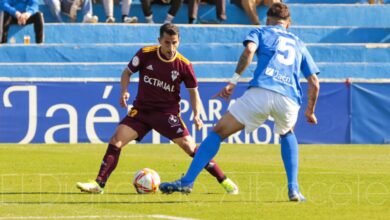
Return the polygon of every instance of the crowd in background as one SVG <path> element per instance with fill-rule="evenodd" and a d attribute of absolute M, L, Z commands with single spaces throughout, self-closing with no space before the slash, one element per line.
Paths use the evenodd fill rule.
<path fill-rule="evenodd" d="M 161 4 L 170 7 L 165 19 L 163 23 L 171 23 L 182 5 L 182 3 L 188 4 L 188 24 L 208 23 L 217 24 L 224 24 L 227 18 L 226 13 L 226 0 L 140 0 L 144 16 L 147 23 L 154 23 L 152 8 L 152 4 Z M 0 0 L 0 29 L 1 43 L 6 43 L 8 34 L 9 27 L 13 24 L 22 26 L 30 24 L 34 25 L 36 43 L 42 43 L 44 40 L 44 34 L 43 30 L 44 22 L 44 16 L 39 10 L 39 0 Z M 78 10 L 82 12 L 82 23 L 97 23 L 99 20 L 97 16 L 93 14 L 93 0 L 43 0 L 49 9 L 56 22 L 64 23 L 63 15 L 68 16 L 71 22 L 76 22 Z M 105 23 L 116 23 L 114 13 L 114 4 L 121 4 L 121 21 L 124 23 L 134 23 L 138 22 L 138 18 L 134 16 L 129 16 L 132 0 L 102 0 L 103 5 L 106 17 Z M 231 0 L 232 3 L 242 8 L 246 13 L 252 24 L 259 26 L 260 22 L 256 7 L 269 7 L 274 3 L 281 2 L 284 0 Z M 198 20 L 198 10 L 201 4 L 213 4 L 216 8 L 216 20 Z M 367 0 L 371 4 L 380 3 L 384 4 L 384 0 Z"/>

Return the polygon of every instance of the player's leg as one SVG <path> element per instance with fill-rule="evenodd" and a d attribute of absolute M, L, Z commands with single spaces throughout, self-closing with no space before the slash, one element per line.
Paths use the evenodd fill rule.
<path fill-rule="evenodd" d="M 191 186 L 205 165 L 215 156 L 219 149 L 222 140 L 234 133 L 244 128 L 248 131 L 254 130 L 266 120 L 269 114 L 262 112 L 262 107 L 267 100 L 260 97 L 259 91 L 255 89 L 250 89 L 232 105 L 227 113 L 219 120 L 217 124 L 201 144 L 185 176 L 181 179 L 175 182 L 167 183 L 162 183 L 160 186 L 160 190 L 165 193 L 171 193 L 175 191 L 179 191 L 187 193 L 186 189 Z M 261 107 L 260 109 L 256 108 L 255 103 Z"/>
<path fill-rule="evenodd" d="M 274 106 L 271 114 L 275 121 L 275 132 L 280 134 L 281 154 L 285 169 L 288 183 L 289 199 L 292 201 L 304 201 L 305 199 L 299 191 L 298 178 L 298 143 L 295 135 L 293 132 L 293 128 L 297 120 L 299 108 L 298 104 L 295 103 L 290 99 L 286 97 L 279 94 L 275 93 L 274 102 L 275 106 Z"/>
<path fill-rule="evenodd" d="M 127 143 L 133 140 L 137 140 L 139 141 L 152 129 L 143 122 L 147 114 L 138 112 L 136 109 L 132 109 L 128 116 L 127 116 L 121 121 L 114 134 L 110 140 L 105 154 L 102 161 L 98 174 L 95 180 L 87 183 L 77 183 L 77 187 L 82 190 L 80 191 L 91 193 L 103 193 L 103 189 L 110 175 L 114 170 L 118 163 L 121 150 Z"/>
<path fill-rule="evenodd" d="M 107 150 L 103 158 L 101 166 L 97 177 L 95 182 L 98 182 L 101 187 L 104 187 L 106 182 L 110 175 L 116 167 L 118 163 L 121 150 L 125 145 L 131 141 L 136 139 L 138 137 L 138 133 L 132 128 L 124 124 L 120 124 L 117 128 L 114 134 L 111 138 L 108 145 Z"/>
<path fill-rule="evenodd" d="M 213 176 L 214 176 L 221 185 L 226 191 L 229 194 L 238 194 L 239 190 L 237 186 L 231 179 L 227 178 L 227 177 L 214 160 L 212 160 L 203 168 L 205 169 Z M 172 141 L 181 147 L 189 156 L 194 157 L 194 154 L 195 156 L 197 150 L 195 142 L 191 136 L 187 134 L 187 136 L 174 139 Z"/>
<path fill-rule="evenodd" d="M 84 183 L 80 182 L 75 185 L 83 192 L 92 193 L 97 193 L 101 194 L 109 177 L 116 167 L 118 163 L 121 151 L 121 147 L 122 148 L 129 142 L 137 138 L 139 134 L 135 130 L 128 126 L 121 123 L 116 129 L 116 130 L 110 141 L 104 156 L 97 176 L 95 181 L 86 182 Z"/>
<path fill-rule="evenodd" d="M 168 138 L 184 150 L 188 155 L 192 157 L 195 155 L 196 145 L 195 141 L 190 135 L 188 130 L 185 125 L 180 116 L 174 114 L 166 113 L 153 113 L 155 114 L 150 114 L 149 118 L 149 122 L 153 128 L 162 135 Z M 227 178 L 219 167 L 214 161 L 210 161 L 204 168 L 212 175 L 221 183 Z"/>
<path fill-rule="evenodd" d="M 290 200 L 293 201 L 302 202 L 306 200 L 304 196 L 300 193 L 299 189 L 298 180 L 298 143 L 295 135 L 291 129 L 288 133 L 281 135 L 280 134 L 281 149 L 281 153 L 287 177 L 288 183 L 288 195 Z"/>
<path fill-rule="evenodd" d="M 180 180 L 173 182 L 169 182 L 160 184 L 160 190 L 164 193 L 172 193 L 176 191 L 179 191 L 183 193 L 189 193 L 192 189 L 193 183 L 203 168 L 214 158 L 218 151 L 221 143 L 223 139 L 232 134 L 244 128 L 244 125 L 238 122 L 228 111 L 220 120 L 217 124 L 201 144 L 187 172 Z"/>
<path fill-rule="evenodd" d="M 190 166 L 190 167 L 186 174 L 182 179 L 183 184 L 188 184 L 193 183 L 200 172 L 212 158 L 214 158 L 219 150 L 222 140 L 234 133 L 244 128 L 244 125 L 237 121 L 231 113 L 227 112 L 220 120 L 210 133 L 208 135 L 205 140 L 201 143 L 197 152 L 194 157 L 194 159 Z"/>

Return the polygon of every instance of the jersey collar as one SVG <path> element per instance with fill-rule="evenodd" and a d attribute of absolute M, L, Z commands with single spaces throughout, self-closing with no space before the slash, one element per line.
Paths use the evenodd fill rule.
<path fill-rule="evenodd" d="M 286 30 L 286 28 L 281 24 L 276 24 L 278 25 L 274 25 L 274 27 L 279 29 Z"/>
<path fill-rule="evenodd" d="M 173 62 L 176 58 L 178 53 L 177 50 L 173 58 L 169 60 L 168 60 L 164 58 L 163 57 L 160 53 L 160 47 L 162 46 L 158 46 L 157 53 L 158 58 L 162 61 L 165 62 Z"/>

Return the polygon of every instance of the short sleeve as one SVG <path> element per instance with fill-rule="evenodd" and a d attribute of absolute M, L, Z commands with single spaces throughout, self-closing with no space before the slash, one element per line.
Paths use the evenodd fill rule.
<path fill-rule="evenodd" d="M 194 88 L 198 87 L 198 83 L 196 78 L 192 64 L 190 62 L 190 64 L 186 66 L 186 71 L 183 78 L 183 81 L 187 89 L 188 88 Z"/>
<path fill-rule="evenodd" d="M 305 78 L 307 78 L 311 75 L 313 74 L 317 74 L 317 76 L 320 72 L 311 55 L 307 49 L 306 46 L 302 45 L 301 47 L 302 57 L 301 67 L 300 68 Z"/>
<path fill-rule="evenodd" d="M 135 73 L 139 71 L 142 65 L 142 61 L 144 56 L 144 52 L 143 54 L 142 49 L 140 49 L 129 62 L 127 66 L 132 71 L 130 72 Z"/>
<path fill-rule="evenodd" d="M 259 45 L 259 37 L 260 31 L 259 29 L 255 29 L 253 30 L 248 34 L 243 42 L 244 47 L 246 47 L 248 43 L 248 42 L 252 42 L 256 44 L 258 47 Z"/>

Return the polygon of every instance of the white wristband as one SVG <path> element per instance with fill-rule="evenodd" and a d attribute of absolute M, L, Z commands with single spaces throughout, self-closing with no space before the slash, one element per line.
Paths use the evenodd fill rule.
<path fill-rule="evenodd" d="M 235 72 L 229 82 L 232 84 L 236 85 L 237 84 L 239 79 L 241 76 L 240 74 L 236 73 Z"/>

